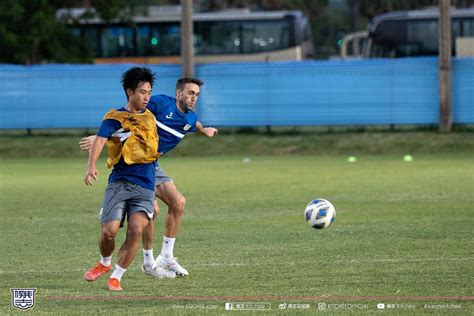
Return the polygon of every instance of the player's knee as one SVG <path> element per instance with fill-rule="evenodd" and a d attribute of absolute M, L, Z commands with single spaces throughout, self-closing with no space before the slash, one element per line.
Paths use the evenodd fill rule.
<path fill-rule="evenodd" d="M 184 212 L 185 207 L 186 203 L 186 200 L 184 196 L 182 196 L 173 201 L 173 207 L 179 215 L 182 215 Z"/>
<path fill-rule="evenodd" d="M 102 230 L 102 238 L 106 240 L 113 240 L 115 237 L 117 233 L 117 230 L 114 229 L 109 227 L 104 227 Z"/>
<path fill-rule="evenodd" d="M 137 241 L 140 239 L 143 233 L 143 229 L 139 227 L 135 226 L 129 226 L 127 230 L 127 236 L 126 238 L 130 240 Z"/>
<path fill-rule="evenodd" d="M 159 206 L 156 204 L 154 204 L 154 217 L 152 218 L 157 218 L 155 217 L 159 215 L 159 210 L 160 212 Z"/>

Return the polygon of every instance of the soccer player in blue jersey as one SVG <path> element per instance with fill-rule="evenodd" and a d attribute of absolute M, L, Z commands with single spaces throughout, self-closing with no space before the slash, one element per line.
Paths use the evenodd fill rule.
<path fill-rule="evenodd" d="M 154 215 L 154 197 L 156 160 L 159 155 L 157 151 L 158 145 L 158 137 L 155 116 L 146 107 L 149 101 L 154 80 L 154 76 L 148 68 L 134 67 L 126 71 L 122 76 L 122 85 L 128 99 L 127 106 L 107 112 L 92 145 L 89 155 L 86 174 L 84 178 L 85 185 L 93 185 L 93 180 L 97 180 L 98 174 L 96 163 L 106 142 L 109 150 L 109 157 L 107 161 L 107 167 L 113 167 L 108 182 L 99 216 L 101 227 L 101 233 L 99 243 L 101 259 L 99 263 L 84 274 L 84 278 L 88 281 L 94 281 L 111 269 L 111 259 L 115 246 L 115 237 L 126 213 L 128 221 L 125 241 L 119 251 L 118 261 L 107 283 L 108 289 L 114 291 L 121 291 L 121 278 L 137 254 L 139 242 L 145 229 Z"/>
<path fill-rule="evenodd" d="M 193 111 L 200 93 L 201 80 L 194 78 L 180 78 L 176 84 L 176 97 L 161 95 L 152 96 L 147 107 L 155 116 L 157 121 L 159 140 L 158 150 L 161 155 L 165 154 L 174 148 L 183 138 L 187 133 L 196 132 L 211 138 L 219 132 L 214 127 L 203 127 Z M 174 256 L 173 251 L 175 241 L 184 212 L 186 200 L 176 187 L 171 178 L 167 176 L 163 169 L 157 164 L 155 172 L 155 193 L 168 207 L 168 213 L 162 247 L 160 254 L 154 262 L 153 251 L 154 220 L 147 226 L 143 234 L 143 246 L 144 262 L 142 269 L 145 273 L 160 278 L 169 276 L 163 274 L 163 269 L 174 272 L 179 276 L 188 275 L 188 271 L 179 264 Z M 82 138 L 80 144 L 82 149 L 89 150 L 92 137 Z M 157 203 L 155 203 L 155 217 L 159 211 Z"/>

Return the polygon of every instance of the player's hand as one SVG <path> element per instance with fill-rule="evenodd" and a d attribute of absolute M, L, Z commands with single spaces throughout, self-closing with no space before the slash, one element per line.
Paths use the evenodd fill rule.
<path fill-rule="evenodd" d="M 91 135 L 91 136 L 81 138 L 80 143 L 79 141 L 80 148 L 81 150 L 90 151 L 94 142 L 96 136 L 95 135 Z"/>
<path fill-rule="evenodd" d="M 201 133 L 208 137 L 212 137 L 218 134 L 218 130 L 216 128 L 210 127 L 205 127 L 207 128 L 203 128 L 201 132 L 203 132 Z"/>
<path fill-rule="evenodd" d="M 84 184 L 92 186 L 93 184 L 93 180 L 97 181 L 99 172 L 95 167 L 89 167 L 84 178 Z"/>

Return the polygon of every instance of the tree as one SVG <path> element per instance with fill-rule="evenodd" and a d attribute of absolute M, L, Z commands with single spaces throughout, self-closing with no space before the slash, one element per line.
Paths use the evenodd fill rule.
<path fill-rule="evenodd" d="M 198 7 L 203 11 L 215 11 L 233 8 L 249 8 L 255 10 L 300 10 L 306 13 L 311 18 L 316 19 L 328 4 L 328 0 L 259 0 L 255 1 L 249 0 L 198 0 L 197 3 Z"/>
<path fill-rule="evenodd" d="M 397 0 L 346 0 L 349 2 L 356 2 L 359 6 L 360 14 L 370 19 L 379 14 L 392 11 L 411 10 L 417 9 L 421 9 L 428 6 L 438 6 L 438 0 L 405 0 L 401 1 Z"/>
<path fill-rule="evenodd" d="M 86 12 L 89 16 L 96 15 L 107 21 L 116 18 L 124 20 L 131 16 L 137 9 L 137 0 L 101 0 L 79 1 L 57 0 L 18 0 L 14 1 L 0 1 L 0 63 L 33 64 L 44 62 L 88 62 L 92 61 L 91 51 L 79 39 L 72 36 L 66 25 L 67 16 L 60 20 L 56 15 L 59 9 L 85 5 L 95 7 L 95 11 L 90 10 Z"/>

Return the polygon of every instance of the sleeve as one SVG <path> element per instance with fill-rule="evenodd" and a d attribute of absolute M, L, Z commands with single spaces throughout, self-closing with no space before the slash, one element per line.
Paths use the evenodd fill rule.
<path fill-rule="evenodd" d="M 121 125 L 119 121 L 112 119 L 105 119 L 107 120 L 103 120 L 99 130 L 96 135 L 108 139 L 114 132 L 121 128 Z"/>
<path fill-rule="evenodd" d="M 197 117 L 194 113 L 191 123 L 193 124 L 190 124 L 191 126 L 190 132 L 195 133 L 197 130 Z"/>
<path fill-rule="evenodd" d="M 155 95 L 151 97 L 147 106 L 148 109 L 156 116 L 158 116 L 161 109 L 162 110 L 163 108 L 162 103 L 163 105 L 163 96 L 161 95 Z"/>

